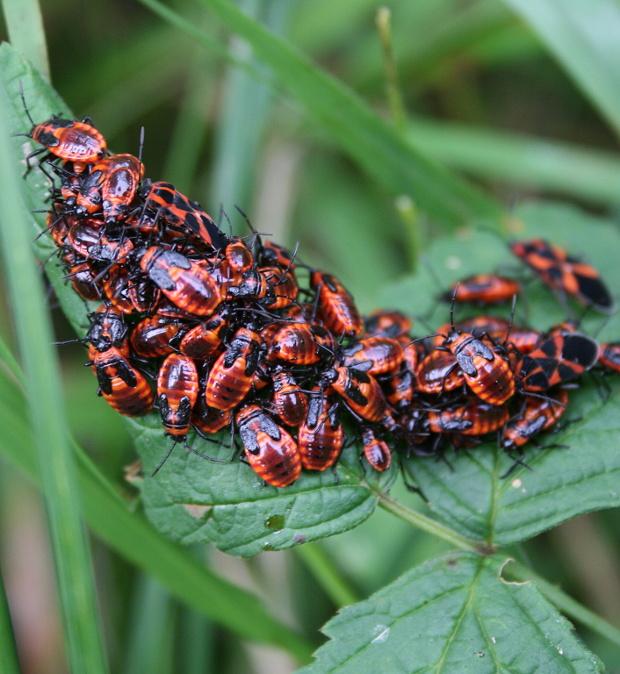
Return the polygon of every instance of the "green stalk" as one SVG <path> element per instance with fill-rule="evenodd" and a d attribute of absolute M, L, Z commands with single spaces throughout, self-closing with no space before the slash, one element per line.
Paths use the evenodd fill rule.
<path fill-rule="evenodd" d="M 75 467 L 69 445 L 58 366 L 52 346 L 54 339 L 46 304 L 40 271 L 36 268 L 30 238 L 32 230 L 23 201 L 20 158 L 16 156 L 10 141 L 10 103 L 4 90 L 0 94 L 0 188 L 2 192 L 2 210 L 0 214 L 0 241 L 21 358 L 24 366 L 26 395 L 31 402 L 30 412 L 48 524 L 55 564 L 68 656 L 72 671 L 96 674 L 107 671 L 99 630 L 89 547 L 81 516 L 81 502 Z"/>
<path fill-rule="evenodd" d="M 43 20 L 38 0 L 3 0 L 3 9 L 10 41 L 15 49 L 30 61 L 46 80 L 50 80 L 50 69 L 46 38 L 43 24 Z"/>
<path fill-rule="evenodd" d="M 376 16 L 376 23 L 379 33 L 383 54 L 383 58 L 386 80 L 387 96 L 393 122 L 395 127 L 400 134 L 405 133 L 407 116 L 401 93 L 398 77 L 398 73 L 394 57 L 391 24 L 391 12 L 388 7 L 383 6 L 378 9 Z"/>
<path fill-rule="evenodd" d="M 460 549 L 480 554 L 485 552 L 484 545 L 462 536 L 450 528 L 428 517 L 410 509 L 405 506 L 398 501 L 379 491 L 373 490 L 379 501 L 379 506 L 415 527 L 451 544 Z"/>
<path fill-rule="evenodd" d="M 10 613 L 5 591 L 4 582 L 0 573 L 0 663 L 2 663 L 2 670 L 3 674 L 19 674 L 20 670 L 19 662 L 17 654 Z"/>
<path fill-rule="evenodd" d="M 418 261 L 423 247 L 422 218 L 413 200 L 405 194 L 395 199 L 395 206 L 405 229 L 405 235 L 404 239 L 406 243 L 407 251 L 408 269 L 411 274 L 415 274 L 418 268 Z"/>
<path fill-rule="evenodd" d="M 350 586 L 338 571 L 332 561 L 321 546 L 315 543 L 309 543 L 295 548 L 295 552 L 308 568 L 321 587 L 337 606 L 341 607 L 353 604 L 359 601 L 359 598 Z"/>
<path fill-rule="evenodd" d="M 123 674 L 141 674 L 145 672 L 156 672 L 164 657 L 169 651 L 171 627 L 173 622 L 173 610 L 169 595 L 161 584 L 142 574 L 134 585 L 134 592 L 127 650 L 124 659 L 124 667 Z"/>

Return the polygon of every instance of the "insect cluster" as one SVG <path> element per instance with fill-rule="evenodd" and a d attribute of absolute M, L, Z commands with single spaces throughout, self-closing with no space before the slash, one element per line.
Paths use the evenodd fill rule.
<path fill-rule="evenodd" d="M 186 436 L 192 427 L 205 439 L 226 429 L 242 441 L 246 462 L 269 484 L 283 488 L 298 479 L 302 470 L 323 471 L 336 464 L 346 440 L 360 441 L 369 466 L 381 472 L 389 467 L 393 448 L 405 453 L 436 454 L 446 446 L 471 447 L 491 433 L 518 462 L 524 444 L 563 417 L 568 400 L 567 384 L 600 361 L 617 370 L 620 366 L 620 346 L 612 344 L 603 348 L 568 322 L 543 334 L 488 315 L 441 327 L 436 336 L 414 338 L 410 319 L 396 311 L 380 311 L 363 320 L 351 295 L 333 275 L 307 266 L 284 248 L 253 233 L 245 239 L 224 234 L 207 212 L 168 183 L 145 180 L 143 163 L 131 154 L 109 154 L 105 138 L 87 121 L 52 118 L 33 127 L 28 137 L 42 145 L 40 167 L 53 170 L 52 204 L 46 222 L 74 290 L 86 300 L 99 302 L 85 337 L 101 396 L 122 415 L 141 416 L 157 408 L 166 434 L 187 446 Z M 514 243 L 511 250 L 563 299 L 568 295 L 603 312 L 614 311 L 613 301 L 595 270 L 542 240 Z M 481 275 L 464 281 L 449 294 L 453 302 L 476 300 L 485 304 L 510 299 L 520 290 L 516 281 Z M 340 418 L 348 417 L 346 435 Z"/>

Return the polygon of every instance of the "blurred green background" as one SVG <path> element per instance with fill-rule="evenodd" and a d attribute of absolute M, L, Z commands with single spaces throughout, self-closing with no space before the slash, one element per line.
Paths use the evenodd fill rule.
<path fill-rule="evenodd" d="M 413 269 L 412 241 L 422 247 L 447 232 L 378 184 L 338 147 L 300 105 L 273 86 L 268 70 L 199 3 L 180 1 L 166 3 L 210 35 L 214 49 L 207 49 L 160 19 L 142 4 L 125 0 L 41 0 L 54 85 L 77 116 L 90 115 L 114 151 L 137 153 L 141 126 L 146 132 L 143 158 L 149 178 L 169 181 L 218 218 L 224 210 L 238 234 L 248 229 L 235 206 L 246 212 L 255 228 L 292 247 L 298 242 L 303 260 L 338 275 L 366 312 L 376 308 L 381 289 Z M 582 92 L 550 56 L 529 28 L 498 0 L 394 0 L 390 2 L 394 54 L 406 117 L 400 129 L 420 151 L 453 167 L 508 208 L 527 197 L 562 198 L 595 213 L 616 213 L 620 198 L 620 164 L 617 137 Z M 164 589 L 93 540 L 97 584 L 112 672 L 288 672 L 295 666 L 281 653 L 239 641 L 169 598 Z M 382 48 L 376 24 L 378 3 L 360 0 L 238 0 L 239 7 L 300 48 L 359 95 L 383 117 L 391 118 Z M 0 476 L 2 509 L 0 524 L 2 563 L 25 672 L 64 672 L 63 648 L 40 502 L 30 485 L 7 465 Z M 612 622 L 620 620 L 620 548 L 615 511 L 580 517 L 529 543 L 526 552 L 536 570 Z M 278 616 L 305 633 L 316 646 L 324 641 L 317 630 L 337 609 L 297 553 L 266 553 L 246 562 L 208 550 L 195 554 L 209 557 L 216 570 L 265 597 Z M 381 511 L 363 526 L 321 544 L 360 599 L 443 547 Z M 136 459 L 123 420 L 95 396 L 96 387 L 81 343 L 60 346 L 67 401 L 73 434 L 110 479 L 123 485 L 123 470 Z M 585 633 L 590 647 L 620 672 L 620 657 L 606 642 Z M 75 338 L 59 312 L 54 313 L 59 342 Z M 1 334 L 12 339 L 3 295 Z M 601 42 L 619 38 L 601 34 Z"/>

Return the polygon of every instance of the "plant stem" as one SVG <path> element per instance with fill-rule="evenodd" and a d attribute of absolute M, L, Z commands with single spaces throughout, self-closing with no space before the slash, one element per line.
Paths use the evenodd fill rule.
<path fill-rule="evenodd" d="M 0 662 L 2 662 L 2 671 L 8 674 L 19 674 L 20 669 L 11 619 L 10 613 L 5 591 L 4 581 L 0 573 Z"/>
<path fill-rule="evenodd" d="M 388 101 L 393 122 L 395 127 L 400 134 L 404 134 L 406 127 L 407 116 L 400 89 L 396 64 L 394 57 L 391 27 L 391 12 L 388 7 L 383 6 L 378 9 L 376 16 L 376 23 L 379 33 L 383 54 L 383 59 L 386 78 L 386 85 Z"/>
<path fill-rule="evenodd" d="M 415 274 L 417 270 L 420 255 L 422 248 L 422 244 L 421 215 L 414 202 L 408 195 L 401 195 L 395 199 L 395 206 L 397 211 L 404 226 L 406 235 L 407 255 L 409 270 L 410 274 Z"/>
<path fill-rule="evenodd" d="M 323 548 L 313 542 L 308 544 L 294 548 L 297 554 L 310 570 L 314 577 L 334 603 L 339 607 L 356 603 L 359 599 L 355 593 L 339 572 Z"/>
<path fill-rule="evenodd" d="M 379 501 L 379 505 L 384 509 L 416 527 L 451 544 L 460 549 L 481 554 L 485 553 L 484 545 L 462 536 L 455 531 L 422 514 L 408 508 L 389 496 L 381 492 L 373 490 Z"/>

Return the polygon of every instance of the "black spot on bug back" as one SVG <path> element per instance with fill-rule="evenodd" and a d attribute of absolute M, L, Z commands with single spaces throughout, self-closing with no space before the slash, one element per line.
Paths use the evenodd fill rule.
<path fill-rule="evenodd" d="M 584 335 L 576 334 L 565 335 L 562 347 L 561 356 L 564 360 L 580 365 L 586 369 L 591 368 L 596 362 L 598 358 L 599 348 L 598 343 L 591 338 Z"/>
<path fill-rule="evenodd" d="M 575 274 L 579 288 L 579 294 L 583 302 L 595 308 L 604 313 L 610 313 L 616 310 L 615 303 L 608 289 L 600 279 L 578 274 Z"/>

